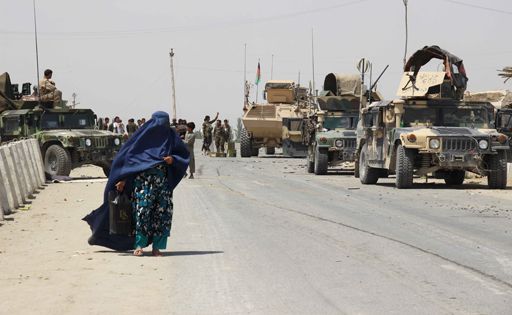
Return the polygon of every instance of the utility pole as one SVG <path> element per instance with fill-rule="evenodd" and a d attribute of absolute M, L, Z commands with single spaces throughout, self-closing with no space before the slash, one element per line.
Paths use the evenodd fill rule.
<path fill-rule="evenodd" d="M 244 89 L 243 87 L 244 95 L 244 111 L 247 107 L 248 103 L 248 92 L 247 73 L 247 45 L 245 42 L 244 47 L 244 77 L 243 81 Z"/>
<path fill-rule="evenodd" d="M 171 48 L 171 50 L 169 54 L 170 56 L 170 67 L 171 71 L 172 99 L 172 107 L 173 119 L 177 119 L 176 104 L 175 85 L 175 81 L 174 68 L 173 59 L 174 55 L 173 48 Z"/>
<path fill-rule="evenodd" d="M 77 94 L 74 92 L 72 95 L 72 100 L 73 98 L 72 104 L 72 108 L 75 108 L 76 104 L 77 106 L 76 100 Z"/>
<path fill-rule="evenodd" d="M 408 0 L 403 0 L 404 5 L 405 9 L 405 48 L 403 61 L 404 67 L 406 63 L 407 54 L 408 40 Z"/>

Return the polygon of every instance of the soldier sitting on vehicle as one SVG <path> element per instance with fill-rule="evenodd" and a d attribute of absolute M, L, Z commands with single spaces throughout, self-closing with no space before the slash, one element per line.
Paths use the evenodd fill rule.
<path fill-rule="evenodd" d="M 44 71 L 44 79 L 40 81 L 39 89 L 40 101 L 47 102 L 54 102 L 54 104 L 62 100 L 62 92 L 56 88 L 55 82 L 51 80 L 53 71 L 49 69 Z"/>

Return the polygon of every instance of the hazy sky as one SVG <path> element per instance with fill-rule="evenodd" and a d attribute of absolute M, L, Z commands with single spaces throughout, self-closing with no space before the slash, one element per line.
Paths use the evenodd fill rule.
<path fill-rule="evenodd" d="M 325 75 L 330 72 L 355 73 L 355 63 L 363 56 L 373 61 L 375 75 L 388 63 L 390 67 L 378 87 L 386 98 L 394 98 L 400 78 L 404 48 L 404 8 L 402 0 L 309 0 L 305 1 L 275 0 L 246 1 L 236 0 L 195 1 L 74 0 L 36 0 L 39 36 L 40 73 L 46 68 L 54 69 L 54 79 L 68 100 L 74 91 L 78 94 L 79 107 L 90 107 L 100 116 L 120 115 L 124 119 L 150 116 L 156 110 L 171 110 L 169 51 L 172 46 L 176 50 L 175 63 L 178 116 L 198 122 L 207 114 L 221 113 L 221 117 L 235 120 L 242 113 L 244 43 L 247 43 L 247 79 L 254 83 L 257 61 L 261 59 L 262 83 L 269 79 L 272 53 L 274 57 L 273 79 L 297 79 L 300 70 L 302 84 L 307 85 L 312 78 L 311 55 L 311 30 L 314 29 L 316 87 L 321 88 Z M 437 44 L 464 59 L 469 78 L 469 91 L 511 88 L 498 78 L 496 70 L 512 63 L 512 42 L 509 38 L 512 28 L 512 0 L 409 0 L 409 55 L 425 45 Z M 0 72 L 9 71 L 13 82 L 36 82 L 32 0 L 0 0 Z"/>

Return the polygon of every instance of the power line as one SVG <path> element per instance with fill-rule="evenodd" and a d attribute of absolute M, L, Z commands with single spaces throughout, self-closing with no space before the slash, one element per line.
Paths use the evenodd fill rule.
<path fill-rule="evenodd" d="M 472 8 L 484 10 L 492 12 L 510 15 L 512 15 L 512 11 L 507 11 L 493 8 L 481 6 L 479 5 L 471 4 L 460 1 L 454 0 L 445 0 L 443 1 L 463 6 L 470 7 Z"/>
<path fill-rule="evenodd" d="M 243 20 L 222 22 L 223 23 L 214 23 L 199 25 L 181 26 L 165 28 L 134 29 L 130 30 L 110 31 L 78 32 L 40 32 L 40 35 L 48 36 L 72 38 L 108 39 L 114 37 L 129 36 L 144 35 L 156 33 L 169 33 L 176 32 L 197 31 L 214 28 L 234 27 L 242 25 L 258 24 L 264 22 L 276 21 L 327 11 L 333 10 L 366 2 L 371 0 L 351 0 L 339 4 L 306 10 L 299 11 L 291 13 L 257 18 L 251 18 Z M 18 31 L 0 30 L 0 34 L 7 35 L 32 35 L 32 32 Z"/>

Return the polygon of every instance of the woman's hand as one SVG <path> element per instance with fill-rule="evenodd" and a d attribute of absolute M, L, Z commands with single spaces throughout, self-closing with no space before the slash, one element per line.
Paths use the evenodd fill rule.
<path fill-rule="evenodd" d="M 119 181 L 115 186 L 118 191 L 121 192 L 124 190 L 125 184 L 127 182 L 123 181 Z"/>
<path fill-rule="evenodd" d="M 168 164 L 166 165 L 172 165 L 173 163 L 173 157 L 171 156 L 167 156 L 162 159 Z"/>

